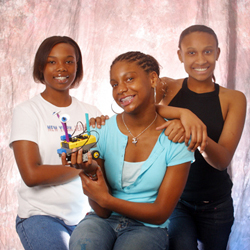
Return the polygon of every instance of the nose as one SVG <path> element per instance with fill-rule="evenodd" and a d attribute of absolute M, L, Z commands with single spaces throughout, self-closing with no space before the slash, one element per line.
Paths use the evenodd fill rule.
<path fill-rule="evenodd" d="M 119 83 L 118 93 L 121 94 L 125 92 L 126 90 L 127 92 L 127 85 L 125 83 L 121 82 L 122 83 Z"/>
<path fill-rule="evenodd" d="M 58 63 L 57 71 L 60 72 L 66 71 L 67 69 L 63 63 Z"/>
<path fill-rule="evenodd" d="M 206 63 L 207 61 L 207 60 L 203 53 L 199 53 L 201 54 L 198 54 L 196 62 L 198 63 L 196 64 L 202 65 Z"/>

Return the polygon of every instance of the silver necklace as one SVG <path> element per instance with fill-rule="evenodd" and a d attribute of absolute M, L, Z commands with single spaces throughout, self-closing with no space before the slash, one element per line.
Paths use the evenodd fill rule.
<path fill-rule="evenodd" d="M 140 133 L 136 136 L 134 136 L 128 128 L 124 120 L 124 112 L 122 115 L 122 119 L 125 126 L 128 131 L 132 136 L 133 138 L 132 137 L 132 142 L 135 146 L 138 141 L 138 137 L 146 131 L 155 121 L 157 117 L 157 112 L 154 119 L 150 124 L 148 127 L 147 127 Z"/>

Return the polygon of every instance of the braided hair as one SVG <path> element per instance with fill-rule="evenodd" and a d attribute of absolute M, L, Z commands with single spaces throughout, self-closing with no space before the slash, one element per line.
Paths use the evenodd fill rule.
<path fill-rule="evenodd" d="M 155 58 L 151 56 L 138 51 L 131 51 L 120 55 L 114 59 L 114 60 L 111 65 L 110 70 L 114 64 L 118 62 L 123 61 L 130 62 L 130 63 L 134 62 L 139 66 L 147 73 L 156 72 L 159 77 L 160 73 L 160 68 L 159 64 Z"/>

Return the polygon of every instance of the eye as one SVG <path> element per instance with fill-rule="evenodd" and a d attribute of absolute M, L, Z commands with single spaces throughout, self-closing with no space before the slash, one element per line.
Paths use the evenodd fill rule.
<path fill-rule="evenodd" d="M 112 88 L 114 88 L 118 86 L 118 83 L 111 81 L 113 82 L 110 82 Z"/>
<path fill-rule="evenodd" d="M 196 53 L 193 51 L 189 51 L 188 54 L 190 55 L 194 55 Z"/>
<path fill-rule="evenodd" d="M 133 77 L 129 77 L 125 80 L 128 82 L 134 81 L 133 80 L 134 78 Z"/>
<path fill-rule="evenodd" d="M 212 50 L 207 50 L 206 49 L 205 54 L 211 54 L 212 52 Z"/>
<path fill-rule="evenodd" d="M 65 64 L 73 64 L 75 62 L 71 60 L 69 60 L 65 62 L 67 63 Z"/>
<path fill-rule="evenodd" d="M 55 61 L 51 60 L 47 61 L 48 64 L 55 64 Z"/>

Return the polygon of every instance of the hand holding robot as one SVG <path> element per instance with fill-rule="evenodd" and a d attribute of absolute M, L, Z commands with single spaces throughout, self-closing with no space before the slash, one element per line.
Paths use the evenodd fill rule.
<path fill-rule="evenodd" d="M 96 150 L 89 150 L 94 147 L 95 147 L 97 143 L 95 135 L 91 135 L 90 131 L 88 113 L 85 114 L 86 120 L 86 125 L 87 129 L 85 130 L 82 123 L 83 131 L 81 134 L 75 136 L 68 134 L 66 122 L 69 121 L 69 116 L 66 114 L 59 116 L 59 112 L 54 112 L 60 120 L 63 126 L 64 131 L 65 135 L 61 136 L 61 148 L 56 151 L 62 159 L 63 165 L 68 165 L 74 168 L 78 169 L 82 169 L 85 174 L 92 180 L 97 180 L 96 172 L 98 165 L 96 161 L 91 159 L 99 159 L 99 152 Z"/>

